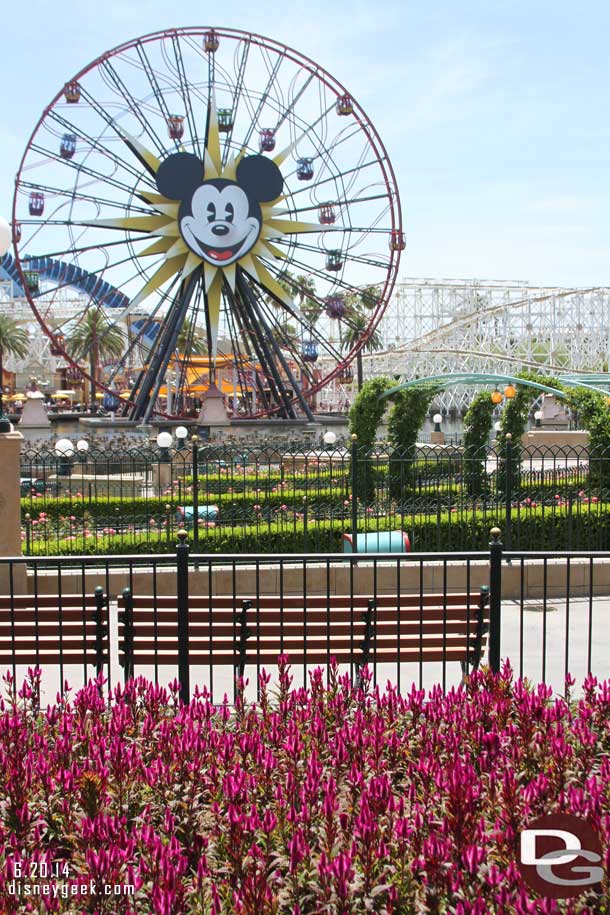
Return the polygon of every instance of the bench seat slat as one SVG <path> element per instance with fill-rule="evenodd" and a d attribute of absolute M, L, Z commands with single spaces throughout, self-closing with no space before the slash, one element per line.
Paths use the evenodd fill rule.
<path fill-rule="evenodd" d="M 55 652 L 46 653 L 41 651 L 37 657 L 35 652 L 31 651 L 27 654 L 23 655 L 18 652 L 14 655 L 10 653 L 0 652 L 0 664 L 23 664 L 34 665 L 38 663 L 53 664 L 81 664 L 85 663 L 95 667 L 97 658 L 95 652 L 90 649 L 85 653 L 81 651 L 75 653 L 70 650 L 60 655 L 55 645 Z M 110 662 L 107 652 L 102 655 L 102 662 L 105 666 Z"/>
<path fill-rule="evenodd" d="M 242 595 L 221 595 L 210 598 L 199 595 L 189 595 L 189 610 L 201 610 L 233 608 L 241 605 L 242 600 L 249 600 L 263 609 L 282 607 L 286 610 L 302 607 L 304 599 L 303 595 L 285 595 L 283 599 L 276 595 L 268 595 L 262 594 L 258 597 L 248 594 Z M 400 605 L 406 607 L 432 606 L 439 607 L 466 604 L 476 608 L 480 599 L 480 594 L 455 593 L 446 595 L 424 594 L 400 594 Z M 366 609 L 370 597 L 366 595 L 317 595 L 307 595 L 306 601 L 309 607 L 318 609 L 346 607 L 352 606 Z M 177 605 L 176 596 L 159 594 L 156 598 L 150 595 L 133 595 L 132 599 L 134 610 L 139 607 L 166 609 L 175 609 Z M 396 606 L 398 596 L 394 593 L 378 594 L 375 599 L 377 607 Z M 119 606 L 125 605 L 122 594 L 118 599 Z"/>
<path fill-rule="evenodd" d="M 92 609 L 96 606 L 95 599 L 88 595 L 84 597 L 80 594 L 62 594 L 61 597 L 57 595 L 39 595 L 35 597 L 31 595 L 18 595 L 12 596 L 0 595 L 0 610 L 11 609 L 33 611 L 36 607 L 43 608 L 58 608 L 60 604 L 64 609 L 68 608 L 81 609 Z"/>
<path fill-rule="evenodd" d="M 425 644 L 421 653 L 419 647 L 413 648 L 400 647 L 400 663 L 418 662 L 421 656 L 424 662 L 435 661 L 458 662 L 466 659 L 466 647 L 447 647 L 445 652 L 438 648 L 427 648 Z M 287 652 L 290 665 L 313 665 L 318 664 L 327 665 L 334 656 L 338 663 L 357 663 L 360 659 L 360 653 L 332 650 L 328 653 L 317 651 L 308 652 L 307 655 Z M 189 652 L 190 665 L 233 666 L 237 661 L 236 653 L 209 653 Z M 178 659 L 177 650 L 165 653 L 150 653 L 135 654 L 135 664 L 165 664 L 177 665 Z M 246 660 L 246 667 L 260 665 L 277 665 L 279 652 L 266 651 L 258 657 L 250 655 Z M 376 663 L 396 663 L 399 659 L 396 647 L 377 653 Z"/>
<path fill-rule="evenodd" d="M 62 638 L 70 637 L 79 639 L 95 637 L 95 624 L 87 621 L 84 628 L 82 623 L 75 623 L 64 625 L 60 629 L 59 625 L 48 624 L 37 626 L 33 623 L 15 625 L 14 630 L 9 626 L 0 626 L 0 640 L 7 640 L 18 639 L 25 635 L 38 637 L 42 640 L 49 638 L 57 642 Z"/>
<path fill-rule="evenodd" d="M 329 645 L 326 639 L 315 638 L 309 639 L 305 642 L 301 639 L 285 639 L 282 644 L 278 638 L 267 639 L 259 646 L 250 640 L 247 644 L 247 655 L 250 659 L 256 656 L 257 651 L 261 654 L 271 651 L 279 654 L 297 651 L 303 655 L 309 655 L 310 651 L 329 651 L 330 655 L 336 650 L 359 651 L 359 641 L 346 638 L 334 638 Z M 210 646 L 209 640 L 189 639 L 189 654 L 204 650 L 213 652 L 234 651 L 238 654 L 237 643 L 230 640 L 217 640 Z M 175 640 L 158 641 L 142 638 L 135 634 L 133 641 L 133 648 L 136 655 L 141 650 L 173 651 L 175 650 Z M 428 637 L 423 640 L 423 647 L 459 647 L 465 645 L 465 638 L 448 637 L 444 639 L 440 636 Z M 398 643 L 396 639 L 379 639 L 371 642 L 370 655 L 397 648 Z M 401 640 L 400 645 L 406 648 L 413 646 L 419 647 L 420 639 L 415 635 Z M 474 647 L 474 636 L 471 640 L 471 647 Z"/>
<path fill-rule="evenodd" d="M 69 610 L 65 611 L 60 615 L 59 610 L 41 610 L 37 612 L 32 608 L 27 614 L 22 611 L 16 612 L 12 618 L 10 612 L 0 611 L 0 626 L 4 629 L 10 629 L 13 622 L 17 626 L 21 626 L 30 623 L 35 623 L 37 619 L 41 624 L 52 624 L 59 628 L 60 621 L 64 626 L 78 624 L 82 626 L 84 620 L 88 626 L 94 619 L 93 610 L 86 610 L 83 614 L 83 610 Z"/>
<path fill-rule="evenodd" d="M 274 610 L 266 609 L 258 611 L 253 607 L 247 611 L 249 621 L 253 622 L 258 621 L 279 624 L 282 620 L 286 623 L 307 623 L 308 627 L 314 623 L 326 625 L 330 618 L 331 625 L 339 621 L 356 623 L 362 619 L 364 608 L 354 608 L 353 613 L 349 610 L 332 608 L 330 612 L 319 610 L 291 610 L 283 612 L 278 608 Z M 417 622 L 430 620 L 455 619 L 464 621 L 476 619 L 476 608 L 459 607 L 446 609 L 440 608 L 406 609 L 394 607 L 373 611 L 373 617 L 378 625 L 381 621 L 395 622 L 400 614 L 401 621 L 412 621 Z M 189 625 L 208 624 L 211 616 L 212 623 L 233 623 L 241 611 L 240 606 L 229 610 L 213 611 L 211 615 L 207 612 L 189 611 Z M 132 614 L 134 625 L 157 619 L 158 624 L 171 622 L 177 620 L 177 610 L 159 610 L 155 612 L 154 607 L 138 607 Z"/>
<path fill-rule="evenodd" d="M 350 627 L 349 623 L 333 624 L 327 629 L 326 625 L 312 626 L 308 625 L 305 631 L 301 625 L 284 624 L 283 629 L 270 623 L 264 623 L 258 626 L 254 620 L 247 623 L 251 634 L 248 645 L 256 644 L 257 639 L 266 640 L 273 638 L 279 639 L 282 631 L 285 637 L 297 635 L 302 638 L 305 632 L 308 640 L 317 636 L 333 639 L 338 635 L 348 635 L 353 632 L 355 640 L 364 638 L 365 625 L 362 620 L 354 620 L 354 626 Z M 407 622 L 403 621 L 397 630 L 396 621 L 389 621 L 376 625 L 377 635 L 390 635 L 396 638 L 421 633 L 425 636 L 441 632 L 465 634 L 469 631 L 474 634 L 477 629 L 476 619 L 470 621 L 462 620 L 448 620 L 444 625 L 442 620 L 434 621 L 425 621 L 421 627 L 419 621 Z M 134 631 L 140 636 L 156 636 L 159 640 L 177 638 L 177 622 L 153 624 L 148 621 L 146 625 L 134 624 Z M 240 628 L 231 624 L 212 625 L 211 638 L 215 640 L 220 637 L 239 638 Z M 210 638 L 210 627 L 206 623 L 196 624 L 190 623 L 190 638 Z M 121 622 L 118 630 L 121 636 L 124 630 Z"/>

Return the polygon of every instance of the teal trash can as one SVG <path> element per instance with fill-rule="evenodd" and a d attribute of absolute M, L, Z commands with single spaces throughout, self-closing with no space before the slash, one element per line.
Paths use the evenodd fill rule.
<path fill-rule="evenodd" d="M 218 518 L 219 509 L 217 505 L 204 505 L 198 507 L 198 516 L 200 520 L 210 521 L 214 521 Z M 183 507 L 178 507 L 176 511 L 176 520 L 184 523 L 190 527 L 193 523 L 193 515 L 194 511 L 192 506 L 187 506 Z"/>
<path fill-rule="evenodd" d="M 411 551 L 411 543 L 406 531 L 376 531 L 357 534 L 357 553 L 403 553 Z M 353 534 L 344 534 L 344 553 L 353 553 Z"/>

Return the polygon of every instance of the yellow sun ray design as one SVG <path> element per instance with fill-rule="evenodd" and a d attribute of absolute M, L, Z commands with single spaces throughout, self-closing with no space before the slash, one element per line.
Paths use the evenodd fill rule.
<path fill-rule="evenodd" d="M 283 192 L 274 200 L 260 203 L 261 221 L 258 236 L 244 254 L 229 264 L 212 263 L 194 251 L 184 235 L 181 226 L 182 202 L 142 186 L 134 191 L 136 197 L 151 207 L 150 213 L 94 220 L 79 223 L 84 226 L 132 232 L 151 239 L 151 243 L 139 252 L 138 257 L 162 256 L 163 260 L 131 301 L 125 313 L 126 315 L 178 275 L 184 279 L 198 269 L 202 272 L 207 317 L 212 345 L 212 359 L 215 361 L 224 279 L 231 293 L 235 292 L 237 267 L 241 268 L 253 279 L 290 308 L 293 304 L 290 296 L 260 261 L 260 257 L 281 261 L 286 260 L 286 254 L 272 242 L 285 236 L 325 231 L 325 226 L 290 219 Z M 220 135 L 216 103 L 212 94 L 209 103 L 206 143 L 201 170 L 201 184 L 219 179 L 236 183 L 239 164 L 250 154 L 244 147 L 233 154 L 223 167 Z M 137 139 L 115 123 L 116 130 L 132 153 L 161 186 L 157 173 L 166 160 L 160 160 Z M 298 138 L 271 160 L 278 169 L 294 149 L 300 138 Z M 181 155 L 188 152 L 181 146 Z M 198 175 L 195 161 L 195 180 Z"/>

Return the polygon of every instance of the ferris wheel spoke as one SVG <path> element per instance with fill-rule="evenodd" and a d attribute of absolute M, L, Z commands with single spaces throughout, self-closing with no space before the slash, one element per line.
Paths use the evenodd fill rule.
<path fill-rule="evenodd" d="M 331 356 L 338 358 L 340 354 L 335 350 L 327 339 L 314 326 L 304 322 L 303 315 L 295 309 L 290 307 L 284 302 L 276 298 L 272 290 L 268 290 L 264 283 L 259 283 L 260 287 L 264 290 L 266 294 L 273 298 L 281 309 L 286 312 L 291 318 L 297 322 L 301 330 L 306 330 L 310 338 L 312 337 L 326 349 Z M 322 311 L 325 306 L 325 302 L 310 293 L 309 297 L 318 303 Z M 276 274 L 277 279 L 281 279 L 281 274 Z M 291 283 L 295 288 L 299 288 L 296 283 Z M 269 312 L 269 316 L 273 319 L 273 314 Z"/>
<path fill-rule="evenodd" d="M 239 268 L 237 272 L 237 284 L 243 297 L 249 306 L 252 315 L 256 316 L 259 326 L 259 330 L 262 334 L 261 339 L 263 346 L 268 345 L 287 376 L 306 416 L 313 422 L 313 417 L 308 404 L 304 398 L 297 382 L 283 355 L 280 347 L 262 316 L 257 295 L 245 278 L 244 272 Z M 269 365 L 275 377 L 289 416 L 296 418 L 292 404 L 274 360 L 272 357 Z"/>
<path fill-rule="evenodd" d="M 368 203 L 380 200 L 387 200 L 387 194 L 377 194 L 366 197 L 355 197 L 348 199 L 337 199 L 328 202 L 331 206 L 335 207 L 339 210 L 362 203 Z M 287 215 L 296 215 L 308 212 L 319 211 L 321 207 L 325 205 L 326 201 L 324 200 L 300 207 L 290 208 L 283 210 L 278 210 L 278 216 Z M 324 232 L 330 232 L 335 228 L 336 222 L 331 225 L 325 226 Z"/>
<path fill-rule="evenodd" d="M 179 81 L 180 92 L 185 109 L 188 127 L 197 155 L 201 156 L 201 148 L 194 115 L 191 103 L 183 58 L 178 35 L 174 32 L 171 37 L 176 63 Z"/>
<path fill-rule="evenodd" d="M 135 116 L 144 132 L 156 147 L 158 153 L 162 155 L 165 153 L 165 145 L 150 123 L 142 115 L 140 109 L 140 102 L 132 95 L 127 86 L 118 73 L 110 60 L 103 60 L 101 67 L 102 73 L 105 73 L 112 82 L 120 98 L 127 102 L 127 107 L 131 114 Z M 90 95 L 85 92 L 85 97 L 90 100 Z M 106 119 L 103 109 L 99 112 Z"/>
<path fill-rule="evenodd" d="M 306 81 L 292 101 L 289 105 L 283 112 L 280 117 L 275 126 L 276 132 L 280 128 L 291 115 L 299 101 L 311 83 L 314 77 L 314 74 L 310 72 Z"/>
<path fill-rule="evenodd" d="M 113 177 L 105 175 L 83 164 L 76 163 L 72 160 L 67 160 L 60 157 L 50 150 L 41 147 L 36 144 L 32 144 L 31 149 L 48 159 L 53 160 L 74 170 L 78 173 L 87 175 L 122 191 L 127 195 L 130 196 L 134 193 L 134 189 Z"/>
<path fill-rule="evenodd" d="M 317 278 L 332 284 L 333 288 L 338 288 L 345 291 L 349 294 L 358 292 L 358 286 L 349 284 L 335 276 L 331 278 L 327 272 L 318 268 L 312 267 L 312 265 L 292 257 L 290 263 L 291 266 L 301 268 L 303 272 Z M 276 265 L 266 259 L 260 258 L 270 272 L 275 273 L 276 277 L 282 273 Z"/>
<path fill-rule="evenodd" d="M 138 180 L 140 179 L 140 173 L 126 162 L 112 150 L 92 137 L 81 129 L 76 127 L 69 121 L 53 112 L 49 113 L 49 119 L 54 121 L 69 131 L 72 131 L 78 138 L 83 140 L 88 144 L 90 148 L 95 150 L 115 163 L 121 169 L 131 175 Z M 114 129 L 118 137 L 122 138 L 121 134 L 111 122 L 109 123 Z M 61 162 L 70 161 L 64 159 L 60 157 Z"/>
<path fill-rule="evenodd" d="M 139 58 L 145 74 L 149 81 L 156 103 L 163 118 L 166 124 L 170 116 L 170 112 L 165 100 L 165 98 L 160 88 L 154 71 L 146 54 L 144 46 L 140 41 L 136 47 L 136 52 Z M 175 142 L 178 146 L 178 141 Z"/>
<path fill-rule="evenodd" d="M 235 88 L 232 99 L 233 121 L 235 123 L 244 84 L 244 77 L 246 70 L 250 47 L 249 43 L 244 43 L 240 59 Z M 222 155 L 222 161 L 223 167 L 226 165 L 231 147 L 231 141 L 233 129 L 226 135 L 223 146 Z M 212 54 L 211 57 L 216 56 Z"/>
<path fill-rule="evenodd" d="M 125 203 L 119 201 L 90 194 L 85 194 L 80 191 L 70 190 L 60 188 L 53 185 L 42 184 L 25 181 L 20 184 L 20 188 L 41 191 L 52 196 L 62 196 L 78 202 L 85 201 L 104 206 L 125 210 Z M 141 207 L 131 203 L 129 206 L 130 211 L 140 213 L 146 215 L 150 215 L 150 208 Z M 21 225 L 27 224 L 27 222 L 21 221 Z"/>
<path fill-rule="evenodd" d="M 321 179 L 315 183 L 315 188 L 317 189 L 321 186 L 337 180 L 337 177 L 345 177 L 349 175 L 356 175 L 364 170 L 364 169 L 380 165 L 381 160 L 377 159 L 373 159 L 366 163 L 343 171 L 342 171 L 339 176 L 331 176 Z M 309 186 L 304 184 L 304 186 L 294 191 L 291 191 L 291 197 L 293 198 L 307 192 L 311 192 L 313 186 Z"/>
<path fill-rule="evenodd" d="M 251 309 L 247 307 L 247 302 L 236 288 L 235 295 L 231 289 L 225 289 L 227 297 L 231 302 L 233 310 L 242 328 L 242 332 L 249 342 L 267 380 L 272 399 L 281 410 L 291 410 L 289 402 L 282 397 L 283 387 L 272 357 L 269 351 L 264 338 L 261 333 Z M 264 391 L 260 388 L 267 407 L 271 406 Z"/>
<path fill-rule="evenodd" d="M 274 66 L 259 100 L 257 107 L 251 120 L 250 125 L 242 144 L 243 147 L 247 147 L 254 131 L 258 123 L 260 115 L 263 109 L 268 96 L 269 96 L 284 58 L 277 54 Z"/>
<path fill-rule="evenodd" d="M 79 246 L 73 245 L 68 248 L 45 253 L 45 257 L 52 258 L 59 258 L 63 255 L 70 255 L 72 256 L 93 251 L 99 250 L 99 244 L 93 243 L 87 245 Z M 104 247 L 106 248 L 124 246 L 125 242 L 124 239 L 112 242 L 105 242 Z M 67 224 L 63 222 L 59 225 L 66 226 Z"/>
<path fill-rule="evenodd" d="M 45 296 L 51 295 L 63 289 L 71 287 L 74 283 L 74 279 L 70 278 L 65 282 L 60 283 L 50 288 L 46 288 L 38 293 L 34 293 L 34 297 Z M 115 267 L 129 264 L 133 264 L 133 259 L 129 256 L 119 261 L 105 265 L 103 269 L 97 274 L 101 284 L 105 273 Z M 134 281 L 140 274 L 139 268 L 138 271 L 130 276 L 126 282 Z M 31 260 L 36 260 L 35 255 Z"/>
<path fill-rule="evenodd" d="M 387 270 L 388 263 L 383 261 L 376 260 L 371 257 L 366 257 L 362 255 L 355 255 L 350 253 L 349 248 L 342 251 L 342 258 L 346 261 L 348 260 L 356 263 L 383 269 Z M 326 254 L 327 250 L 321 247 L 312 246 L 301 243 L 298 249 L 318 254 L 319 253 Z M 280 247 L 285 244 L 282 239 L 275 243 Z"/>

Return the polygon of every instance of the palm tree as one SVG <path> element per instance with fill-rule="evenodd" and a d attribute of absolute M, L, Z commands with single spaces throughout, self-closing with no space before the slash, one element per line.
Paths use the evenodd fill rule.
<path fill-rule="evenodd" d="M 271 329 L 271 333 L 273 337 L 280 346 L 286 348 L 293 349 L 299 344 L 299 335 L 297 329 L 293 324 L 283 321 Z"/>
<path fill-rule="evenodd" d="M 361 311 L 357 310 L 351 307 L 345 317 L 346 329 L 341 338 L 341 348 L 346 352 L 350 351 L 366 330 L 370 320 L 368 316 Z M 357 363 L 357 377 L 358 391 L 363 387 L 363 369 L 362 356 L 363 352 L 374 352 L 382 348 L 382 341 L 377 331 L 373 330 L 368 336 L 364 345 L 358 352 L 356 357 Z"/>
<path fill-rule="evenodd" d="M 316 291 L 315 281 L 312 276 L 298 275 L 294 282 L 297 287 L 298 303 L 302 314 L 310 326 L 314 326 L 323 311 L 323 305 L 315 299 Z"/>
<path fill-rule="evenodd" d="M 186 319 L 183 324 L 177 337 L 175 354 L 176 362 L 176 396 L 175 413 L 179 412 L 183 406 L 183 399 L 182 390 L 186 380 L 186 370 L 191 356 L 197 356 L 208 355 L 207 337 L 203 328 L 191 319 Z M 168 392 L 168 410 L 170 405 L 170 377 L 168 369 L 166 380 Z M 210 376 L 213 372 L 209 369 Z"/>
<path fill-rule="evenodd" d="M 100 359 L 107 357 L 119 359 L 123 353 L 125 338 L 123 331 L 105 315 L 100 307 L 91 307 L 84 314 L 69 334 L 66 341 L 66 351 L 76 360 L 89 359 L 90 376 L 92 380 L 91 391 L 91 399 L 92 411 L 95 412 L 95 390 L 98 379 Z"/>
<path fill-rule="evenodd" d="M 176 350 L 186 359 L 192 355 L 207 355 L 207 340 L 204 332 L 202 328 L 191 320 L 185 320 L 178 335 L 176 346 Z"/>
<path fill-rule="evenodd" d="M 23 358 L 27 355 L 29 347 L 28 346 L 29 336 L 27 331 L 19 325 L 13 318 L 6 314 L 0 314 L 0 416 L 3 416 L 3 364 L 5 356 L 14 356 L 18 358 Z"/>

